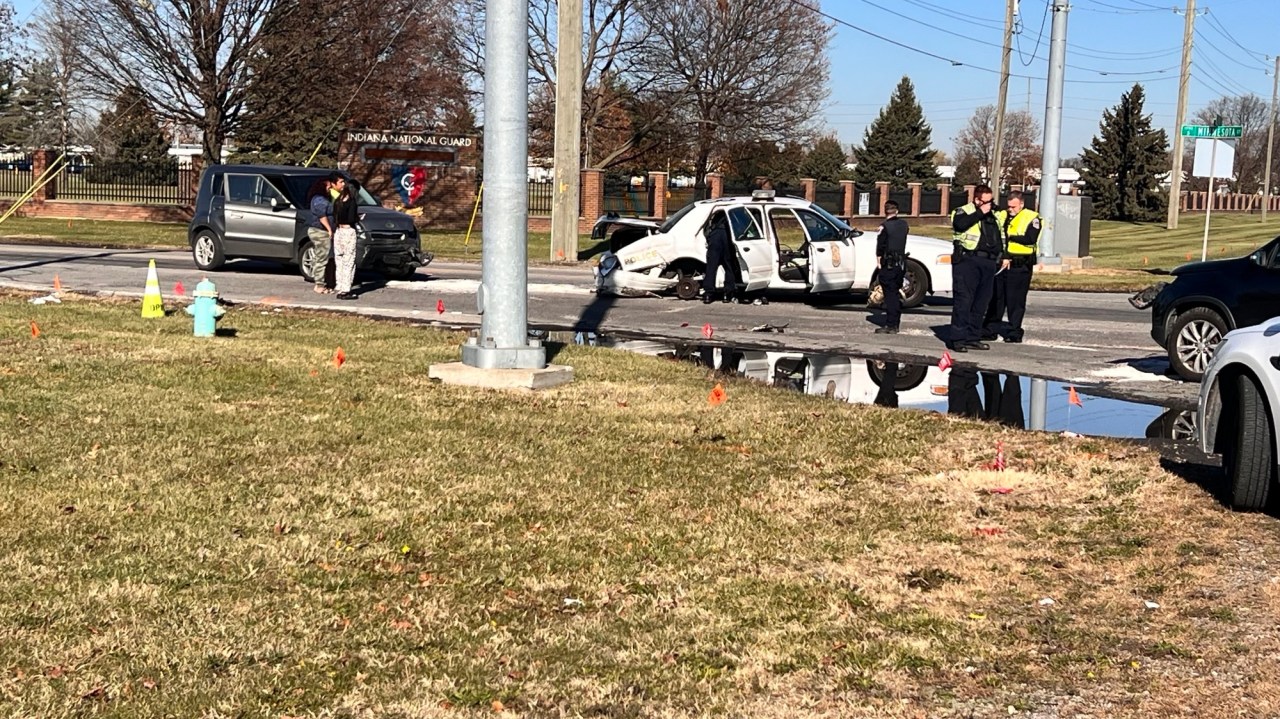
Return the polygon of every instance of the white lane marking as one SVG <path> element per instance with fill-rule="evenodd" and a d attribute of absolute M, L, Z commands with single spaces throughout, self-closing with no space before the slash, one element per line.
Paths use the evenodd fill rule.
<path fill-rule="evenodd" d="M 427 281 L 388 281 L 386 287 L 416 291 L 424 291 L 444 293 L 476 293 L 480 284 L 479 280 L 434 278 Z M 528 287 L 528 293 L 538 295 L 589 295 L 594 294 L 590 288 L 568 284 L 530 283 Z"/>

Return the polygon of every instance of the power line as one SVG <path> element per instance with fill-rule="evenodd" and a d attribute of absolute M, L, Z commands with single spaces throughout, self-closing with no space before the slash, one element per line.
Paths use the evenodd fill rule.
<path fill-rule="evenodd" d="M 1100 10 L 1086 7 L 1076 8 L 1075 9 L 1089 12 L 1109 14 L 1121 14 L 1126 15 L 1144 13 L 1177 11 L 1171 8 L 1162 8 L 1154 6 L 1148 6 L 1144 8 L 1137 8 L 1114 5 L 1100 0 L 1087 0 L 1093 4 L 1110 9 Z"/>
<path fill-rule="evenodd" d="M 1246 47 L 1237 40 L 1216 18 L 1216 16 L 1206 10 L 1205 15 L 1211 27 L 1218 31 L 1231 42 L 1250 55 L 1265 61 L 1270 57 L 1266 54 L 1257 52 Z"/>
<path fill-rule="evenodd" d="M 998 30 L 1003 28 L 1003 21 L 998 19 L 967 15 L 959 13 L 945 7 L 923 0 L 904 0 L 909 3 L 925 9 L 931 13 L 943 15 L 953 19 L 967 23 L 976 24 Z"/>
<path fill-rule="evenodd" d="M 1050 7 L 1049 2 L 1045 1 L 1044 8 L 1035 47 L 1032 52 L 1030 59 L 1024 60 L 1020 42 L 1021 31 L 1017 34 L 1015 41 L 1018 49 L 1020 63 L 1026 67 L 1036 60 L 1044 35 L 1044 30 Z"/>
<path fill-rule="evenodd" d="M 1249 64 L 1241 61 L 1220 48 L 1216 45 L 1206 36 L 1197 29 L 1194 34 L 1202 40 L 1204 45 L 1212 49 L 1224 58 L 1240 66 L 1250 70 L 1260 71 L 1265 74 L 1268 69 L 1260 65 Z"/>
<path fill-rule="evenodd" d="M 810 6 L 801 0 L 789 0 L 792 4 L 821 16 L 832 22 L 849 28 L 906 50 L 948 63 L 955 67 L 965 67 L 993 74 L 1000 74 L 997 70 L 946 57 L 885 36 L 849 22 L 815 7 Z M 1110 84 L 1131 82 L 1134 80 L 1067 80 L 1066 82 L 1078 84 Z M 1122 74 L 1071 65 L 1066 65 L 1070 68 L 1102 74 Z M 1043 77 L 1017 74 L 1011 74 L 1010 77 L 1038 80 L 1047 80 Z M 1133 75 L 1158 74 L 1167 70 L 1158 70 L 1124 74 Z M 1174 77 L 1170 75 L 1166 77 L 1158 77 L 1144 78 L 1150 81 L 1158 81 Z"/>

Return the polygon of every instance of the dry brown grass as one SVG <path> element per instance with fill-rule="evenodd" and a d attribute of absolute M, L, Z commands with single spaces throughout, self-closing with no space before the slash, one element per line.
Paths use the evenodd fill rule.
<path fill-rule="evenodd" d="M 0 311 L 0 715 L 24 717 L 300 716 L 403 717 L 471 716 L 742 717 L 1073 717 L 1268 716 L 1280 711 L 1276 676 L 1278 556 L 1275 519 L 1229 512 L 1197 484 L 1163 470 L 1155 453 L 1132 444 L 1015 432 L 923 413 L 843 405 L 726 379 L 730 402 L 714 409 L 705 400 L 713 381 L 697 368 L 594 348 L 564 347 L 557 356 L 578 370 L 574 385 L 541 394 L 502 394 L 435 385 L 424 378 L 427 363 L 456 358 L 459 336 L 359 319 L 238 310 L 223 320 L 238 336 L 211 342 L 191 339 L 185 316 L 144 323 L 133 306 L 79 302 L 37 308 L 9 297 Z M 986 471 L 997 438 L 1007 444 L 1009 471 Z M 339 343 L 351 359 L 338 371 L 328 361 Z M 44 334 L 29 338 L 33 317 Z"/>

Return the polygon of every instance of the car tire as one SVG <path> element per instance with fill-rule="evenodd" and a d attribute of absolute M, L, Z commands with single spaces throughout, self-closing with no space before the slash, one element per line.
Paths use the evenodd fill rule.
<path fill-rule="evenodd" d="M 1273 422 L 1268 410 L 1266 399 L 1255 378 L 1247 373 L 1236 376 L 1236 408 L 1223 407 L 1225 412 L 1234 409 L 1233 419 L 1237 430 L 1234 437 L 1227 438 L 1223 450 L 1223 466 L 1230 485 L 1230 502 L 1235 509 L 1256 510 L 1265 508 L 1275 476 L 1275 456 Z"/>
<path fill-rule="evenodd" d="M 910 391 L 921 385 L 927 376 L 928 367 L 920 365 L 900 364 L 894 380 L 894 390 L 900 392 Z M 872 380 L 878 387 L 882 387 L 885 376 L 884 369 L 879 362 L 872 360 L 866 360 L 867 369 Z"/>
<path fill-rule="evenodd" d="M 904 288 L 908 289 L 902 304 L 904 309 L 916 308 L 923 304 L 928 291 L 928 280 L 929 276 L 924 266 L 916 260 L 908 259 L 906 263 L 906 271 L 904 277 Z"/>
<path fill-rule="evenodd" d="M 192 243 L 192 254 L 195 265 L 202 271 L 215 271 L 221 268 L 225 263 L 225 257 L 221 241 L 213 231 L 205 229 L 197 233 Z"/>
<path fill-rule="evenodd" d="M 298 268 L 301 275 L 307 282 L 315 283 L 315 244 L 307 240 L 300 249 L 298 256 Z"/>
<path fill-rule="evenodd" d="M 1217 346 L 1228 331 L 1227 323 L 1217 311 L 1206 307 L 1196 307 L 1177 315 L 1169 334 L 1167 353 L 1172 368 L 1181 378 L 1200 382 Z"/>

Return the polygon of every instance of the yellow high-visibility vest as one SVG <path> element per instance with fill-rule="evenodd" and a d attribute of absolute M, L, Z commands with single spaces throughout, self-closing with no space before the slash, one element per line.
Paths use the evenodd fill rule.
<path fill-rule="evenodd" d="M 977 222 L 964 232 L 955 232 L 953 229 L 953 241 L 965 249 L 971 251 L 976 249 L 979 243 L 981 236 L 981 222 Z M 954 227 L 954 219 L 957 212 L 968 214 L 972 213 L 976 211 L 976 207 L 972 202 L 959 208 L 952 210 L 950 218 Z"/>
<path fill-rule="evenodd" d="M 1025 208 L 1012 217 L 1006 231 L 1007 253 L 1014 255 L 1031 255 L 1035 250 L 1034 245 L 1021 244 L 1018 240 L 1026 235 L 1028 229 L 1032 223 L 1038 221 L 1040 217 L 1037 212 Z M 1003 220 L 1000 225 L 1004 227 Z"/>

